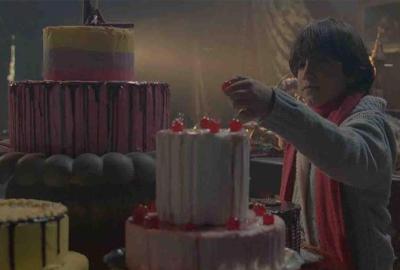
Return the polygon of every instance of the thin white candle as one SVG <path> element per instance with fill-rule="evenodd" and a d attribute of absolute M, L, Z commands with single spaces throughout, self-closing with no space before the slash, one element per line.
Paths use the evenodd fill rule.
<path fill-rule="evenodd" d="M 16 36 L 12 35 L 12 40 L 10 50 L 10 57 L 9 68 L 9 72 L 7 78 L 7 79 L 9 83 L 15 80 L 15 48 L 16 50 L 15 41 L 15 37 Z"/>

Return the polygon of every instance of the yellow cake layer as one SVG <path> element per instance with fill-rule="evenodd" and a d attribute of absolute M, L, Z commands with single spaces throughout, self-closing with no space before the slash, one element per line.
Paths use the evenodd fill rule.
<path fill-rule="evenodd" d="M 15 225 L 14 232 L 14 264 L 15 268 L 11 269 L 10 258 L 10 246 L 9 241 L 11 237 L 9 227 L 13 225 L 0 225 L 0 269 L 9 270 L 43 269 L 42 253 L 43 249 L 42 244 L 42 232 L 41 223 L 37 222 L 33 222 L 31 223 L 22 223 Z M 59 265 L 68 251 L 68 230 L 69 223 L 67 214 L 60 221 L 60 253 L 58 253 L 57 226 L 57 222 L 55 221 L 45 222 L 45 239 L 46 240 L 45 249 L 46 265 Z"/>
<path fill-rule="evenodd" d="M 60 264 L 50 265 L 46 266 L 43 270 L 88 270 L 89 268 L 89 264 L 88 260 L 84 255 L 74 252 L 68 252 L 64 257 Z"/>
<path fill-rule="evenodd" d="M 43 29 L 43 46 L 44 50 L 47 50 L 63 48 L 101 52 L 111 52 L 134 53 L 134 43 L 133 28 L 120 28 L 108 26 L 53 26 L 51 27 L 47 27 Z"/>
<path fill-rule="evenodd" d="M 30 199 L 8 199 L 6 200 L 0 200 L 0 223 L 19 222 L 30 221 L 33 219 L 47 218 L 51 218 L 64 215 L 67 211 L 67 209 L 63 204 L 46 201 Z"/>
<path fill-rule="evenodd" d="M 69 220 L 66 207 L 58 203 L 36 200 L 14 199 L 0 200 L 0 270 L 36 270 L 51 269 L 80 270 L 88 269 L 87 259 L 83 255 L 69 252 Z"/>

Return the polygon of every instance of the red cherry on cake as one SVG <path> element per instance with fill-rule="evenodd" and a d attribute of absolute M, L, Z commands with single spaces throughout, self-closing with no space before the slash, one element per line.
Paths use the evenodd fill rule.
<path fill-rule="evenodd" d="M 210 119 L 209 123 L 209 127 L 208 127 L 211 133 L 218 133 L 220 129 L 220 123 L 213 119 Z"/>
<path fill-rule="evenodd" d="M 233 132 L 237 132 L 241 130 L 242 129 L 242 125 L 240 121 L 237 119 L 232 119 L 229 124 L 230 131 Z"/>
<path fill-rule="evenodd" d="M 240 228 L 240 222 L 238 218 L 236 217 L 230 217 L 227 222 L 226 224 L 226 228 L 229 230 L 239 230 Z"/>
<path fill-rule="evenodd" d="M 153 201 L 149 203 L 148 206 L 148 211 L 151 212 L 156 212 L 157 210 L 156 209 L 156 205 L 154 201 Z"/>
<path fill-rule="evenodd" d="M 264 205 L 258 203 L 254 205 L 252 209 L 256 215 L 257 216 L 262 216 L 266 213 L 266 209 Z"/>
<path fill-rule="evenodd" d="M 148 214 L 148 210 L 147 206 L 140 204 L 140 205 L 134 208 L 132 216 L 133 220 L 133 223 L 139 225 L 143 225 L 145 217 Z"/>
<path fill-rule="evenodd" d="M 274 216 L 270 214 L 267 213 L 263 215 L 263 224 L 266 225 L 270 225 L 274 224 Z"/>
<path fill-rule="evenodd" d="M 174 121 L 173 119 L 171 126 L 171 130 L 174 132 L 182 132 L 184 128 L 184 125 L 181 119 L 175 119 Z"/>
<path fill-rule="evenodd" d="M 188 231 L 192 231 L 196 229 L 198 227 L 194 224 L 192 223 L 188 223 L 184 225 L 184 230 Z"/>
<path fill-rule="evenodd" d="M 143 224 L 145 228 L 150 229 L 157 229 L 159 228 L 159 224 L 160 222 L 157 213 L 149 213 L 144 217 L 144 221 Z"/>
<path fill-rule="evenodd" d="M 200 128 L 203 129 L 208 129 L 209 127 L 210 118 L 206 116 L 205 117 L 204 115 L 200 121 Z"/>

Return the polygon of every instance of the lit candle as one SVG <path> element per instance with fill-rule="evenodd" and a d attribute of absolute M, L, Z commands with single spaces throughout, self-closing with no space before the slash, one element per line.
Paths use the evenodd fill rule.
<path fill-rule="evenodd" d="M 15 80 L 15 37 L 16 36 L 12 35 L 12 39 L 10 51 L 10 57 L 9 68 L 9 72 L 7 78 L 7 79 L 9 83 Z"/>

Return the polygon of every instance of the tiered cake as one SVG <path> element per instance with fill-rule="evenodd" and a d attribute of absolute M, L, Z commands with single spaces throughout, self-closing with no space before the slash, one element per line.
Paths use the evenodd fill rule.
<path fill-rule="evenodd" d="M 157 135 L 157 146 L 156 205 L 157 211 L 141 206 L 135 209 L 133 215 L 126 221 L 126 263 L 129 270 L 187 270 L 221 270 L 225 269 L 236 270 L 254 270 L 281 269 L 283 261 L 285 241 L 285 224 L 280 218 L 266 214 L 261 217 L 248 210 L 249 178 L 249 139 L 243 131 L 213 128 L 184 130 L 175 125 L 172 130 L 162 130 Z"/>
<path fill-rule="evenodd" d="M 69 251 L 69 222 L 66 207 L 58 203 L 36 200 L 10 199 L 8 200 L 0 200 L 0 269 L 5 270 L 51 270 L 85 270 L 89 269 L 87 257 L 77 253 Z"/>
<path fill-rule="evenodd" d="M 44 81 L 26 81 L 10 83 L 9 92 L 9 129 L 11 145 L 15 151 L 28 152 L 42 152 L 48 154 L 66 154 L 74 156 L 88 152 L 96 154 L 111 152 L 127 153 L 137 151 L 147 151 L 155 149 L 155 132 L 166 127 L 169 115 L 169 89 L 167 84 L 163 83 L 133 82 L 134 74 L 133 25 L 118 25 L 118 27 L 98 25 L 96 26 L 66 26 L 48 27 L 43 30 L 43 69 Z"/>
<path fill-rule="evenodd" d="M 133 26 L 128 24 L 96 25 L 47 27 L 43 31 L 43 81 L 24 81 L 11 83 L 9 89 L 9 133 L 12 152 L 2 157 L 0 161 L 7 172 L 13 175 L 7 189 L 6 197 L 31 198 L 60 201 L 69 207 L 71 219 L 71 246 L 76 250 L 88 256 L 90 260 L 90 268 L 101 269 L 105 266 L 100 258 L 113 247 L 123 245 L 123 231 L 117 229 L 124 223 L 132 203 L 145 199 L 149 200 L 154 191 L 152 177 L 154 160 L 142 152 L 155 150 L 155 133 L 167 126 L 169 114 L 169 87 L 166 83 L 150 82 L 134 82 L 134 65 Z"/>

